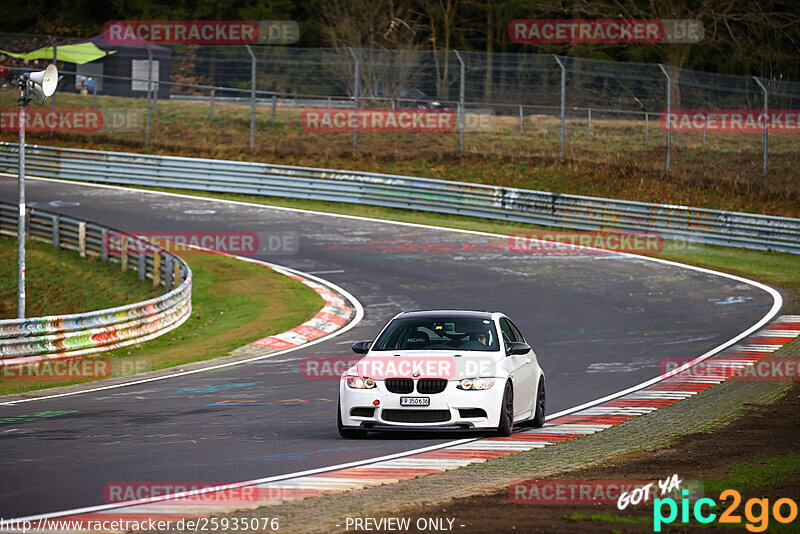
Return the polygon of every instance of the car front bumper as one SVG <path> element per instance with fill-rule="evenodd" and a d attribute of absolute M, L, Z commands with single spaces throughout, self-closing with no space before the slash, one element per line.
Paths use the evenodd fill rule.
<path fill-rule="evenodd" d="M 456 388 L 457 381 L 449 381 L 443 392 L 434 394 L 423 394 L 415 392 L 404 394 L 393 393 L 387 390 L 383 381 L 376 381 L 376 387 L 371 389 L 351 389 L 341 380 L 340 385 L 340 402 L 342 423 L 345 428 L 395 431 L 492 430 L 498 428 L 504 388 L 503 380 L 496 380 L 491 388 L 484 390 L 461 390 Z M 431 401 L 429 406 L 401 406 L 401 397 L 428 397 Z M 439 415 L 449 413 L 447 420 L 431 422 L 410 422 L 406 419 L 426 419 L 424 411 L 435 412 Z M 373 409 L 371 416 L 353 414 L 353 409 Z M 398 414 L 407 420 L 394 420 L 387 418 L 389 409 L 394 412 L 396 419 Z M 476 415 L 475 410 L 483 410 L 484 414 Z"/>

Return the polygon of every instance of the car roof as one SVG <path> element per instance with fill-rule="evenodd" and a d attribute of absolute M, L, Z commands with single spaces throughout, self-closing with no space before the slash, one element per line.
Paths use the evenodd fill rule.
<path fill-rule="evenodd" d="M 397 315 L 396 318 L 413 318 L 424 319 L 445 316 L 456 318 L 492 319 L 493 312 L 472 310 L 455 310 L 441 309 L 439 310 L 423 310 L 403 312 Z"/>

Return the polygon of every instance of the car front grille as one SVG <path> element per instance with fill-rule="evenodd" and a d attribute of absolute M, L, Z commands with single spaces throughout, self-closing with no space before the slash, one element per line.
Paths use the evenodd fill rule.
<path fill-rule="evenodd" d="M 392 393 L 405 394 L 413 392 L 414 388 L 414 383 L 412 379 L 386 379 L 385 384 L 388 391 Z"/>
<path fill-rule="evenodd" d="M 422 394 L 435 394 L 440 393 L 444 391 L 447 385 L 448 381 L 444 379 L 420 379 L 417 383 L 417 391 Z"/>
<path fill-rule="evenodd" d="M 382 411 L 381 417 L 387 421 L 403 423 L 432 423 L 445 422 L 450 420 L 450 410 L 444 410 L 393 409 L 386 409 Z"/>

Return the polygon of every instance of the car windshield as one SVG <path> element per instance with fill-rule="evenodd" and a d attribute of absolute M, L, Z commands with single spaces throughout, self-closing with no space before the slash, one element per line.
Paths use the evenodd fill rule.
<path fill-rule="evenodd" d="M 371 350 L 379 351 L 400 350 L 450 350 L 473 351 L 498 351 L 499 347 L 495 327 L 491 320 L 472 317 L 431 316 L 422 318 L 398 318 L 391 322 L 375 343 Z"/>

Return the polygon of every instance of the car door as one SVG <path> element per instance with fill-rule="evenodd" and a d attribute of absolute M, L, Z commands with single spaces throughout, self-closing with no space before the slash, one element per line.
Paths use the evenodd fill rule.
<path fill-rule="evenodd" d="M 524 341 L 518 331 L 507 318 L 500 318 L 500 327 L 503 339 L 507 357 L 510 363 L 512 381 L 514 388 L 514 406 L 515 418 L 519 416 L 524 416 L 532 410 L 533 402 L 533 381 L 531 359 L 531 354 L 509 355 L 509 347 L 511 342 L 520 341 Z"/>

